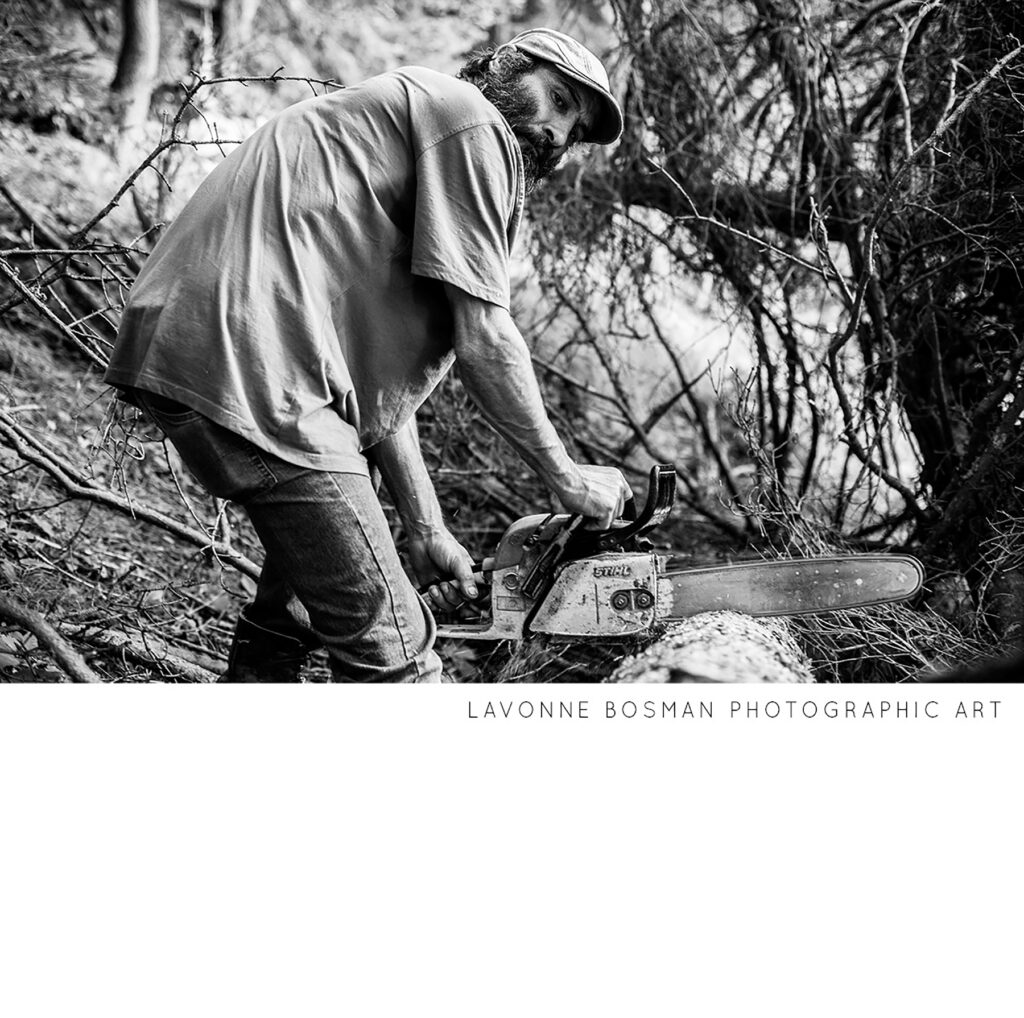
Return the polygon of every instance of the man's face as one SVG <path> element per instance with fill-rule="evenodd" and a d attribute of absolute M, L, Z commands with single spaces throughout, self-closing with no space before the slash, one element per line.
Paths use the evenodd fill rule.
<path fill-rule="evenodd" d="M 596 113 L 596 101 L 587 89 L 542 61 L 535 68 L 506 77 L 498 75 L 484 91 L 488 98 L 499 110 L 508 122 L 519 143 L 523 156 L 527 191 L 532 190 L 536 183 L 551 173 L 567 150 L 585 136 Z"/>

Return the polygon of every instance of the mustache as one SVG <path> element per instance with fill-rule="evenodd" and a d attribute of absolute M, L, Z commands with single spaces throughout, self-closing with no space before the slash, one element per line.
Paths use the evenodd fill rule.
<path fill-rule="evenodd" d="M 527 125 L 522 125 L 516 128 L 515 132 L 520 142 L 520 147 L 527 145 L 531 148 L 537 159 L 542 161 L 552 158 L 554 150 L 548 139 L 539 131 Z"/>

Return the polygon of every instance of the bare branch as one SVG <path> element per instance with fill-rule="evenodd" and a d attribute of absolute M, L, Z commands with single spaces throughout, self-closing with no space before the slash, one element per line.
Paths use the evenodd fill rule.
<path fill-rule="evenodd" d="M 72 494 L 107 506 L 133 517 L 159 526 L 180 538 L 230 564 L 251 577 L 258 579 L 260 568 L 245 556 L 220 542 L 215 541 L 207 534 L 184 525 L 166 514 L 121 497 L 98 485 L 26 432 L 6 411 L 0 410 L 0 434 L 22 459 L 40 468 Z"/>
<path fill-rule="evenodd" d="M 17 602 L 0 591 L 0 617 L 5 619 L 35 635 L 40 644 L 49 651 L 57 664 L 67 675 L 70 681 L 84 683 L 98 683 L 102 682 L 99 676 L 92 670 L 78 651 L 38 612 Z"/>

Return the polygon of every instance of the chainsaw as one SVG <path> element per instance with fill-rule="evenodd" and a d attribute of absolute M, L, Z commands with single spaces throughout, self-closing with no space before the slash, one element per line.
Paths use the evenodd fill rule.
<path fill-rule="evenodd" d="M 912 556 L 869 553 L 747 562 L 711 567 L 687 567 L 679 556 L 655 551 L 646 534 L 666 521 L 675 502 L 676 472 L 671 465 L 653 467 L 644 510 L 599 531 L 584 529 L 582 515 L 534 514 L 517 520 L 503 533 L 493 556 L 475 564 L 475 579 L 490 587 L 490 605 L 473 621 L 437 625 L 439 637 L 484 640 L 519 640 L 533 633 L 572 637 L 622 637 L 643 634 L 657 625 L 708 611 L 725 610 L 760 616 L 808 614 L 905 601 L 922 589 L 923 566 Z"/>

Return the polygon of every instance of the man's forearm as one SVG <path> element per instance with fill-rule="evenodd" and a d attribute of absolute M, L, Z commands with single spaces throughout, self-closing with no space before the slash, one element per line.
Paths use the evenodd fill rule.
<path fill-rule="evenodd" d="M 457 344 L 456 349 L 461 378 L 467 391 L 485 418 L 516 450 L 555 492 L 570 489 L 578 484 L 578 470 L 548 417 L 525 342 L 510 317 L 497 325 L 479 326 L 471 341 Z"/>
<path fill-rule="evenodd" d="M 454 315 L 454 346 L 464 386 L 483 415 L 536 472 L 568 512 L 581 514 L 605 529 L 619 516 L 631 490 L 618 468 L 575 464 L 548 418 L 526 344 L 507 309 L 473 297 L 449 284 L 446 289 Z"/>
<path fill-rule="evenodd" d="M 444 528 L 443 514 L 421 453 L 415 417 L 410 419 L 398 432 L 374 446 L 370 452 L 383 477 L 385 483 L 406 528 L 412 534 L 427 534 Z"/>

